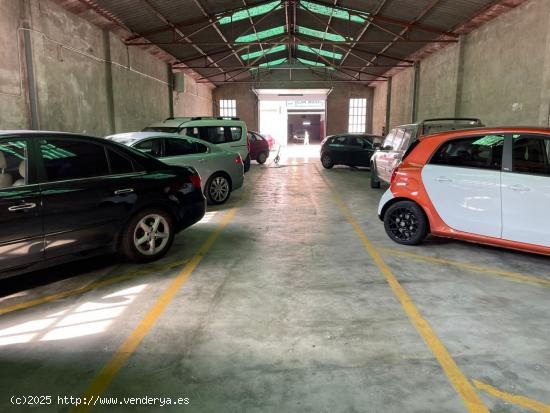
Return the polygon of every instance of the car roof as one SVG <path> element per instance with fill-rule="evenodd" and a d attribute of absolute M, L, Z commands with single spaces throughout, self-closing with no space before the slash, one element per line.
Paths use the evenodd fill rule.
<path fill-rule="evenodd" d="M 126 145 L 132 145 L 143 140 L 150 138 L 158 137 L 162 137 L 180 139 L 186 139 L 195 142 L 200 143 L 208 147 L 213 151 L 223 151 L 225 150 L 209 142 L 199 138 L 196 138 L 185 135 L 180 134 L 161 132 L 147 131 L 145 132 L 139 131 L 137 132 L 129 132 L 106 136 L 105 139 L 109 140 Z"/>
<path fill-rule="evenodd" d="M 34 134 L 35 135 L 67 135 L 85 137 L 93 137 L 93 136 L 76 133 L 58 131 L 36 130 L 30 130 L 23 129 L 19 130 L 0 130 L 0 136 L 11 135 L 17 134 L 20 135 Z"/>
<path fill-rule="evenodd" d="M 494 134 L 501 133 L 505 134 L 514 133 L 535 133 L 550 134 L 550 128 L 542 127 L 519 127 L 506 126 L 502 127 L 493 127 L 487 128 L 487 127 L 463 129 L 436 133 L 437 134 L 426 135 L 419 138 L 422 141 L 429 139 L 448 138 L 481 134 Z"/>

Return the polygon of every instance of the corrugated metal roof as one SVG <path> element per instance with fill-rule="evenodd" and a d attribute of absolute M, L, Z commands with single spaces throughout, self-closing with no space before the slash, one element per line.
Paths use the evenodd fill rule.
<path fill-rule="evenodd" d="M 97 5 L 109 12 L 140 37 L 134 36 L 132 43 L 149 42 L 157 45 L 205 77 L 216 76 L 210 79 L 217 83 L 235 75 L 237 79 L 251 78 L 254 72 L 245 67 L 253 62 L 257 66 L 272 61 L 306 59 L 315 63 L 336 67 L 334 78 L 348 79 L 350 74 L 364 72 L 380 75 L 388 71 L 389 66 L 408 64 L 404 59 L 422 50 L 429 42 L 443 39 L 454 40 L 443 35 L 463 25 L 495 3 L 495 0 L 309 0 L 288 0 L 275 7 L 273 0 L 95 0 Z M 285 30 L 260 39 L 267 43 L 242 45 L 240 40 L 257 41 L 256 33 L 283 26 Z M 283 36 L 290 44 L 276 52 L 261 54 L 276 44 Z M 246 16 L 246 8 L 263 4 L 270 7 L 269 11 L 256 8 L 253 16 Z M 334 41 L 345 39 L 340 45 L 321 44 L 319 36 Z M 234 55 L 252 54 L 255 58 L 245 59 Z M 230 15 L 238 16 L 238 21 L 227 21 Z M 330 58 L 334 52 L 342 58 Z M 312 54 L 311 49 L 323 50 Z"/>

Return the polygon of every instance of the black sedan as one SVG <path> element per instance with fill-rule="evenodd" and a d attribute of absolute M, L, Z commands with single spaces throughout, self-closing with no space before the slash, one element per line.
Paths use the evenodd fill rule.
<path fill-rule="evenodd" d="M 156 260 L 168 251 L 176 233 L 200 220 L 204 216 L 206 205 L 201 189 L 200 177 L 193 168 L 169 166 L 141 152 L 98 138 L 54 132 L 20 131 L 0 131 L 0 274 L 1 278 L 103 252 L 119 252 L 130 260 L 141 262 Z"/>
<path fill-rule="evenodd" d="M 359 134 L 343 134 L 330 136 L 323 140 L 321 147 L 320 159 L 323 166 L 328 169 L 332 168 L 335 165 L 360 166 L 370 167 L 370 158 L 383 141 L 383 137 L 373 135 Z"/>

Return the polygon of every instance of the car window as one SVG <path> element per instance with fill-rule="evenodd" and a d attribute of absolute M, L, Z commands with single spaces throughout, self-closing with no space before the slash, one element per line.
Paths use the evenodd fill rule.
<path fill-rule="evenodd" d="M 497 170 L 501 169 L 502 163 L 504 135 L 486 135 L 473 137 L 453 139 L 449 140 L 438 148 L 432 157 L 430 164 L 488 169 L 493 169 Z"/>
<path fill-rule="evenodd" d="M 157 158 L 162 156 L 162 139 L 158 138 L 150 139 L 138 142 L 134 147 L 134 148 L 139 150 L 152 156 Z"/>
<path fill-rule="evenodd" d="M 393 144 L 394 138 L 397 132 L 397 130 L 396 129 L 392 129 L 389 134 L 388 134 L 384 140 L 382 147 L 384 149 L 393 148 Z"/>
<path fill-rule="evenodd" d="M 49 182 L 102 176 L 109 175 L 109 170 L 105 148 L 101 145 L 81 140 L 77 140 L 57 138 L 49 138 L 40 140 L 40 147 L 45 169 L 46 177 Z"/>
<path fill-rule="evenodd" d="M 235 141 L 239 141 L 241 138 L 242 132 L 242 128 L 240 127 L 230 127 L 230 132 L 231 140 L 235 142 Z"/>
<path fill-rule="evenodd" d="M 333 137 L 329 143 L 332 145 L 345 145 L 346 143 L 346 139 L 348 139 L 344 136 L 336 136 L 338 137 Z"/>
<path fill-rule="evenodd" d="M 541 136 L 517 135 L 513 135 L 512 166 L 513 172 L 547 175 L 550 175 L 550 137 L 546 138 Z"/>
<path fill-rule="evenodd" d="M 247 136 L 249 141 L 251 142 L 255 142 L 257 139 L 255 135 L 249 132 L 248 131 Z"/>
<path fill-rule="evenodd" d="M 410 146 L 412 133 L 412 129 L 408 128 L 404 130 L 402 142 L 400 146 L 399 150 L 405 150 Z"/>
<path fill-rule="evenodd" d="M 393 141 L 393 145 L 392 146 L 394 151 L 397 151 L 402 149 L 405 137 L 405 130 L 400 128 L 399 127 L 396 131 Z"/>
<path fill-rule="evenodd" d="M 107 150 L 109 161 L 110 170 L 111 174 L 121 174 L 130 173 L 134 172 L 134 167 L 132 161 L 115 151 L 107 148 Z"/>
<path fill-rule="evenodd" d="M 195 143 L 187 139 L 165 139 L 165 156 L 181 156 L 188 155 L 196 153 L 196 149 L 194 144 Z"/>
<path fill-rule="evenodd" d="M 348 136 L 347 140 L 347 144 L 353 147 L 359 148 L 363 148 L 364 146 L 364 140 L 358 137 L 354 136 Z"/>
<path fill-rule="evenodd" d="M 27 182 L 27 140 L 10 139 L 0 141 L 0 188 L 25 185 Z"/>

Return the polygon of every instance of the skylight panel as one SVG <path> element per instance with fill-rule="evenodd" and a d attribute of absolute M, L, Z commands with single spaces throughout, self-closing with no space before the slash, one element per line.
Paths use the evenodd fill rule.
<path fill-rule="evenodd" d="M 297 45 L 298 50 L 310 53 L 317 55 L 321 55 L 332 59 L 337 59 L 339 60 L 343 58 L 342 54 L 328 51 L 326 50 L 315 48 L 310 47 L 306 45 L 299 44 L 298 47 Z"/>
<path fill-rule="evenodd" d="M 313 37 L 320 38 L 318 39 L 333 41 L 338 42 L 342 42 L 346 40 L 343 36 L 337 34 L 327 33 L 317 30 L 309 28 L 302 26 L 297 26 L 298 33 Z"/>
<path fill-rule="evenodd" d="M 238 21 L 265 14 L 273 10 L 282 8 L 281 2 L 282 1 L 278 0 L 257 6 L 253 6 L 243 10 L 238 11 L 229 16 L 222 17 L 218 19 L 218 23 L 222 25 L 227 24 Z"/>
<path fill-rule="evenodd" d="M 366 19 L 361 17 L 357 15 L 351 14 L 345 10 L 310 2 L 309 1 L 301 0 L 300 5 L 311 12 L 345 20 L 352 21 L 358 23 L 365 23 Z"/>
<path fill-rule="evenodd" d="M 281 45 L 266 49 L 262 50 L 264 51 L 259 51 L 241 55 L 242 60 L 248 60 L 260 57 L 263 55 L 266 55 L 275 53 L 286 50 L 286 45 Z"/>
<path fill-rule="evenodd" d="M 285 26 L 279 26 L 273 28 L 261 31 L 251 34 L 241 36 L 236 39 L 236 42 L 242 43 L 243 42 L 253 42 L 261 40 L 267 38 L 283 34 L 285 33 Z"/>
<path fill-rule="evenodd" d="M 320 62 L 316 62 L 311 60 L 300 58 L 296 59 L 303 64 L 310 66 L 319 67 L 323 67 L 328 69 L 329 70 L 335 70 L 335 69 L 331 67 L 327 67 L 324 63 Z"/>

